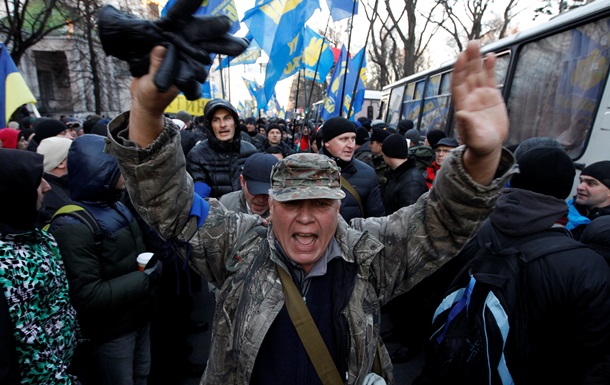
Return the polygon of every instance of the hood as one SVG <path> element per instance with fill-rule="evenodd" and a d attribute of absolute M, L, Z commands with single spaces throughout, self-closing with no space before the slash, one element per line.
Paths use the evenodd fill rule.
<path fill-rule="evenodd" d="M 496 203 L 496 206 L 490 216 L 490 220 L 496 229 L 502 233 L 510 237 L 520 237 L 550 228 L 560 219 L 567 215 L 568 207 L 565 201 L 548 195 L 539 194 L 532 191 L 510 188 L 503 191 Z"/>
<path fill-rule="evenodd" d="M 208 141 L 213 149 L 220 152 L 239 151 L 241 138 L 241 131 L 239 125 L 239 118 L 238 113 L 234 106 L 228 101 L 224 99 L 214 99 L 206 104 L 204 111 L 205 120 L 204 121 L 204 126 L 207 132 Z M 222 142 L 217 139 L 212 128 L 211 120 L 215 112 L 221 108 L 223 108 L 229 111 L 233 117 L 235 124 L 235 130 L 233 138 L 230 142 Z"/>
<path fill-rule="evenodd" d="M 40 184 L 43 173 L 43 156 L 34 152 L 12 149 L 6 149 L 0 148 L 0 190 L 0 200 L 4 202 L 2 210 L 0 210 L 0 224 L 4 225 L 16 230 L 32 230 L 37 217 L 37 207 L 36 207 L 38 195 L 37 190 Z"/>
<path fill-rule="evenodd" d="M 120 171 L 118 166 L 118 162 L 114 156 L 104 153 L 104 137 L 99 135 L 88 134 L 75 138 L 70 148 L 68 155 L 68 162 L 70 193 L 72 200 L 86 202 L 112 202 L 118 199 L 120 191 L 115 188 L 117 182 L 120 176 Z"/>

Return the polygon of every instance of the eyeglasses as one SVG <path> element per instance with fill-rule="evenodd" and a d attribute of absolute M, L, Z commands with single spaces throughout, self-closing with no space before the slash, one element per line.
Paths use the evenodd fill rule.
<path fill-rule="evenodd" d="M 448 154 L 453 150 L 451 149 L 436 149 L 435 152 L 437 154 Z"/>

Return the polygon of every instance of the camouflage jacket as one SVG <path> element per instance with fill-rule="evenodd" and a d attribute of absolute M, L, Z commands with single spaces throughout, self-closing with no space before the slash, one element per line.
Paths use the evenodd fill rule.
<path fill-rule="evenodd" d="M 275 266 L 287 269 L 278 254 L 271 224 L 266 234 L 270 255 L 260 256 L 256 253 L 260 245 L 258 234 L 249 230 L 262 223 L 260 217 L 228 211 L 214 199 L 210 199 L 210 212 L 202 227 L 198 229 L 196 217 L 189 216 L 193 200 L 193 182 L 186 172 L 176 128 L 167 118 L 164 130 L 150 146 L 141 150 L 127 140 L 128 112 L 110 122 L 110 137 L 107 141 L 107 151 L 117 157 L 134 205 L 146 221 L 164 237 L 188 241 L 191 246 L 190 264 L 212 284 L 222 288 L 217 300 L 208 365 L 201 384 L 248 384 L 259 349 L 268 330 L 284 304 L 284 297 Z M 477 185 L 466 173 L 462 165 L 463 149 L 454 152 L 447 160 L 448 166 L 439 172 L 437 183 L 444 186 L 423 196 L 417 203 L 386 217 L 352 220 L 352 228 L 341 220 L 335 234 L 345 261 L 358 264 L 356 283 L 343 314 L 349 326 L 350 350 L 348 354 L 348 373 L 346 384 L 362 384 L 364 378 L 371 370 L 379 337 L 380 307 L 395 296 L 406 291 L 455 255 L 491 210 L 499 193 L 510 174 L 514 161 L 507 151 L 503 154 L 501 168 L 505 171 L 489 186 Z M 386 381 L 393 383 L 391 362 L 386 349 L 382 348 L 381 360 Z"/>

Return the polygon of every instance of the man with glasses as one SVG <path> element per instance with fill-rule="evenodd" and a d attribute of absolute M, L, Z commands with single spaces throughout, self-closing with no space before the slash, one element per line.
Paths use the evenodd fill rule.
<path fill-rule="evenodd" d="M 435 155 L 435 160 L 430 167 L 427 168 L 425 175 L 427 185 L 428 189 L 432 188 L 432 185 L 437 172 L 441 167 L 444 161 L 448 156 L 451 151 L 459 145 L 456 139 L 447 137 L 439 140 L 434 147 Z"/>

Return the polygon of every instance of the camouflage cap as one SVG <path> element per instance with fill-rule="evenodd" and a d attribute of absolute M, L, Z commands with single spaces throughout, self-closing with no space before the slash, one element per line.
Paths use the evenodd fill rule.
<path fill-rule="evenodd" d="M 282 202 L 294 200 L 315 199 L 334 199 L 339 200 L 345 198 L 345 193 L 341 190 L 340 177 L 340 170 L 334 161 L 328 157 L 324 155 L 309 153 L 298 153 L 287 157 L 275 165 L 272 170 L 271 177 L 272 193 L 273 199 Z"/>

